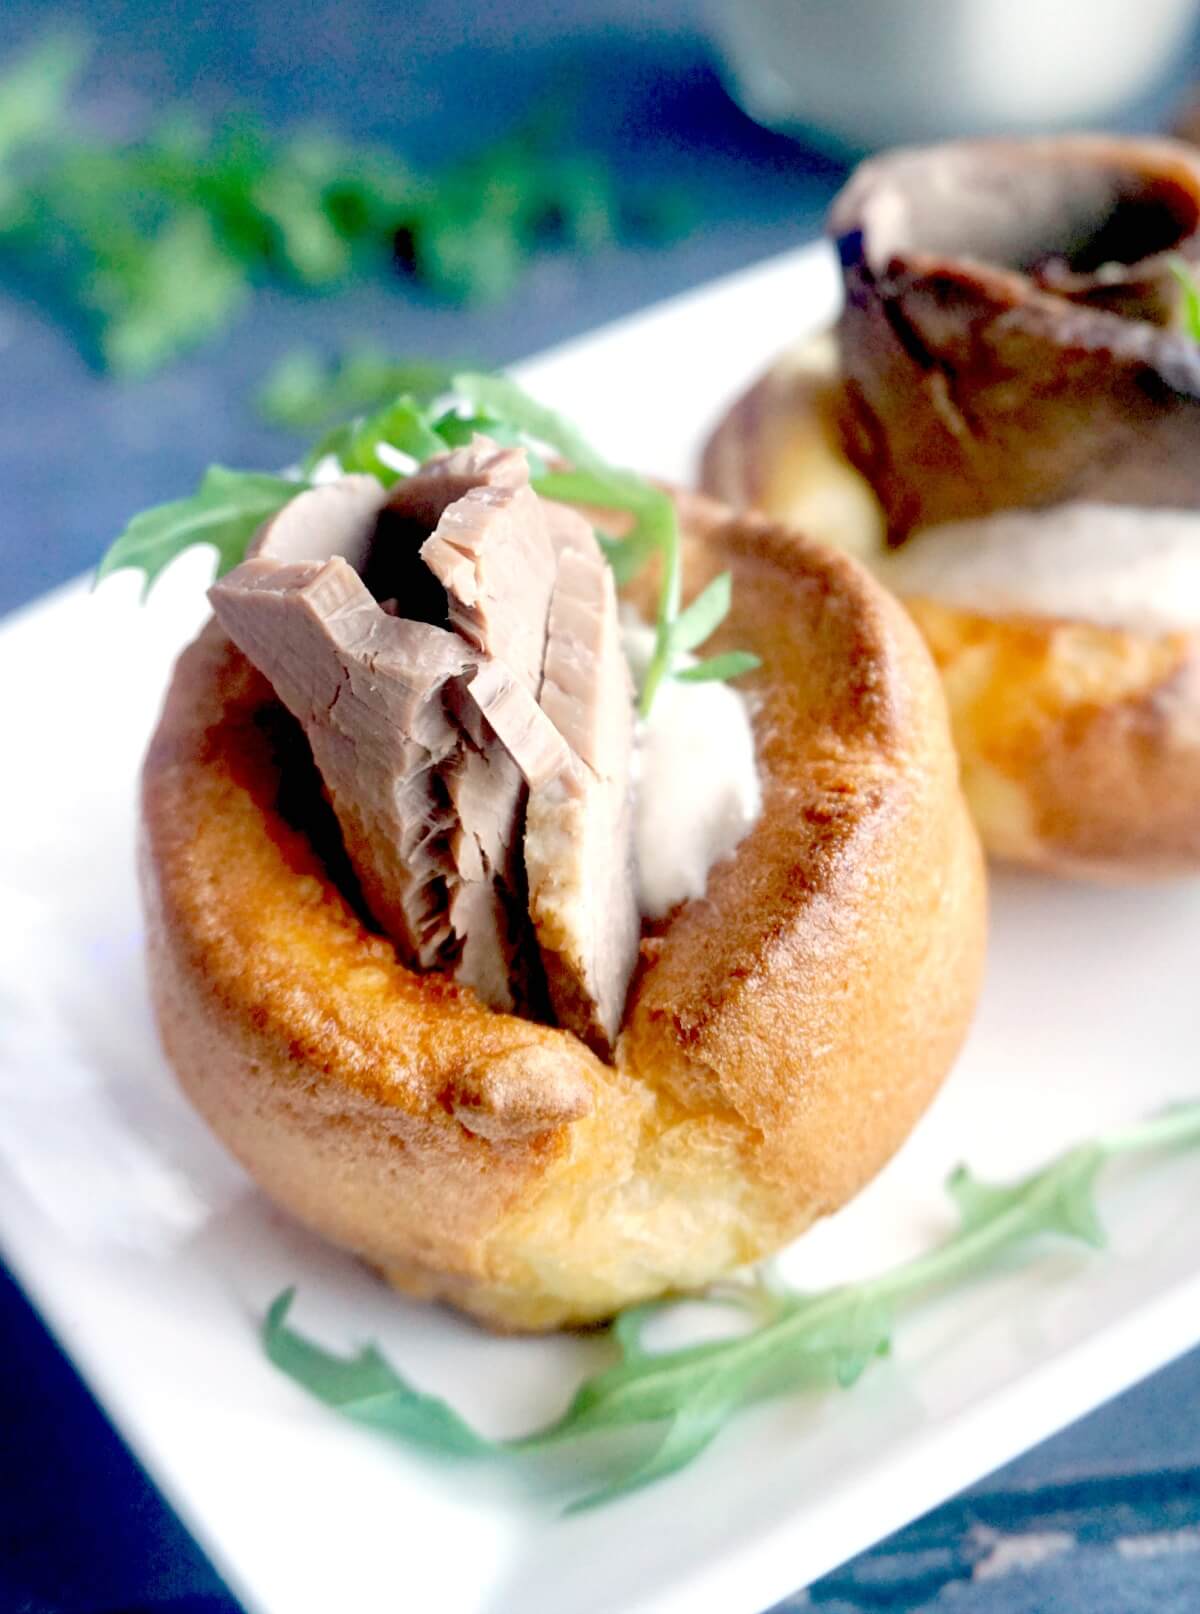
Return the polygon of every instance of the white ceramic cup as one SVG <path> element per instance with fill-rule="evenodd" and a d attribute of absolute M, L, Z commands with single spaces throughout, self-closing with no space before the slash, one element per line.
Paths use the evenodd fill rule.
<path fill-rule="evenodd" d="M 710 23 L 725 54 L 734 92 L 752 117 L 774 127 L 816 129 L 853 148 L 867 149 L 962 134 L 1039 131 L 1099 123 L 1150 86 L 1187 41 L 1200 0 L 709 0 Z"/>

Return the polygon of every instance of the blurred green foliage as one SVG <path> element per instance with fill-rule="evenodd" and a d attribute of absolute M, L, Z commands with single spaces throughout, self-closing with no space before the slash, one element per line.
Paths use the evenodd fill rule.
<path fill-rule="evenodd" d="M 187 108 L 173 108 L 137 141 L 113 142 L 83 135 L 72 117 L 72 96 L 90 52 L 80 35 L 59 33 L 36 44 L 0 78 L 0 251 L 31 268 L 40 288 L 59 287 L 86 313 L 104 365 L 123 376 L 144 376 L 224 328 L 244 307 L 255 283 L 274 282 L 309 291 L 337 289 L 359 275 L 404 269 L 438 296 L 461 302 L 494 301 L 510 294 L 535 251 L 554 244 L 587 254 L 633 236 L 651 239 L 680 232 L 684 225 L 675 202 L 623 194 L 605 160 L 566 148 L 558 122 L 541 114 L 484 152 L 434 174 L 419 173 L 393 153 L 311 128 L 276 134 L 239 115 L 210 127 Z"/>

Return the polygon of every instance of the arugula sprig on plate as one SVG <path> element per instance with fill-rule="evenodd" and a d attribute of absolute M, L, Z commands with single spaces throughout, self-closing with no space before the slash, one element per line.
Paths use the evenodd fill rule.
<path fill-rule="evenodd" d="M 367 415 L 329 428 L 308 453 L 293 477 L 211 466 L 195 494 L 136 515 L 99 563 L 98 580 L 123 568 L 142 571 L 147 591 L 176 554 L 201 543 L 216 549 L 218 576 L 240 563 L 256 530 L 313 481 L 330 460 L 340 471 L 372 474 L 387 486 L 403 476 L 402 463 L 418 464 L 467 440 L 478 430 L 529 450 L 535 490 L 548 497 L 632 517 L 628 532 L 618 538 L 597 534 L 619 583 L 627 582 L 656 557 L 662 567 L 654 648 L 638 701 L 641 714 L 646 717 L 665 678 L 694 681 L 736 678 L 760 665 L 757 656 L 734 650 L 697 662 L 682 661 L 720 626 L 731 609 L 732 578 L 726 571 L 683 607 L 681 539 L 674 500 L 654 483 L 606 463 L 569 421 L 535 400 L 507 376 L 473 371 L 447 372 L 437 365 L 397 364 L 389 372 L 408 387 Z M 546 457 L 568 462 L 565 469 L 546 465 Z"/>
<path fill-rule="evenodd" d="M 270 1306 L 261 1332 L 266 1353 L 274 1364 L 317 1399 L 349 1418 L 426 1451 L 459 1458 L 513 1457 L 616 1431 L 631 1436 L 615 1469 L 593 1466 L 592 1487 L 569 1501 L 568 1512 L 593 1507 L 672 1474 L 698 1457 L 739 1409 L 760 1399 L 805 1387 L 852 1386 L 872 1361 L 890 1352 L 895 1319 L 901 1311 L 993 1267 L 1005 1256 L 1030 1256 L 1046 1237 L 1068 1238 L 1098 1249 L 1105 1242 L 1094 1199 L 1100 1169 L 1116 1157 L 1200 1147 L 1200 1101 L 1066 1150 L 1041 1168 L 1010 1184 L 988 1184 L 960 1166 L 946 1184 L 959 1218 L 957 1229 L 938 1246 L 871 1279 L 807 1295 L 764 1282 L 715 1286 L 707 1298 L 714 1305 L 739 1304 L 752 1318 L 750 1329 L 735 1336 L 674 1349 L 655 1350 L 647 1342 L 648 1326 L 682 1302 L 668 1301 L 628 1309 L 607 1330 L 618 1357 L 613 1365 L 585 1379 L 564 1412 L 544 1427 L 510 1441 L 489 1441 L 444 1401 L 414 1388 L 372 1344 L 348 1358 L 329 1352 L 299 1332 L 288 1322 L 295 1290 L 286 1290 Z"/>

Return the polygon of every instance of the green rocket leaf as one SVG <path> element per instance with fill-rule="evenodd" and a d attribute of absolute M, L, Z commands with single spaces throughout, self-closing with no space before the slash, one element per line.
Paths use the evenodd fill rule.
<path fill-rule="evenodd" d="M 1061 1154 L 1044 1167 L 1009 1185 L 985 1184 L 960 1167 L 947 1186 L 961 1218 L 958 1228 L 937 1247 L 874 1278 L 809 1295 L 745 1286 L 746 1312 L 765 1318 L 751 1331 L 706 1343 L 654 1352 L 645 1345 L 645 1326 L 677 1304 L 668 1300 L 631 1308 L 609 1327 L 619 1360 L 583 1381 L 564 1413 L 524 1437 L 506 1442 L 485 1442 L 443 1402 L 420 1394 L 369 1347 L 353 1359 L 335 1358 L 284 1327 L 291 1291 L 277 1299 L 268 1315 L 266 1339 L 272 1360 L 319 1399 L 361 1422 L 367 1422 L 428 1448 L 462 1455 L 515 1456 L 625 1430 L 632 1445 L 621 1463 L 596 1472 L 596 1484 L 568 1503 L 571 1510 L 598 1505 L 676 1472 L 700 1455 L 739 1408 L 761 1398 L 804 1387 L 853 1384 L 874 1360 L 890 1351 L 894 1316 L 938 1290 L 975 1279 L 1007 1254 L 1030 1256 L 1044 1239 L 1067 1237 L 1095 1246 L 1103 1239 L 1093 1195 L 1101 1167 L 1114 1156 L 1200 1147 L 1200 1103 L 1192 1103 Z M 729 1304 L 729 1284 L 712 1290 L 713 1303 Z"/>
<path fill-rule="evenodd" d="M 147 591 L 170 561 L 186 549 L 203 543 L 216 549 L 218 577 L 241 562 L 251 539 L 262 523 L 288 503 L 307 484 L 261 473 L 236 471 L 213 465 L 206 473 L 197 492 L 190 497 L 151 508 L 134 517 L 103 558 L 97 580 L 124 568 L 144 571 Z"/>

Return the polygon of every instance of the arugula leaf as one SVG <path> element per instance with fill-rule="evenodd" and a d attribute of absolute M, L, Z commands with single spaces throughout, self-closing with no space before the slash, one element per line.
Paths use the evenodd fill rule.
<path fill-rule="evenodd" d="M 350 244 L 341 236 L 328 215 L 320 195 L 315 193 L 301 172 L 284 160 L 266 172 L 252 191 L 253 200 L 273 231 L 272 256 L 302 288 L 319 288 L 337 284 L 349 277 L 354 260 Z"/>
<path fill-rule="evenodd" d="M 605 166 L 590 155 L 579 153 L 561 157 L 551 172 L 544 213 L 560 227 L 565 238 L 577 250 L 590 255 L 614 244 L 622 232 L 622 212 L 614 192 L 613 177 Z"/>
<path fill-rule="evenodd" d="M 1194 1102 L 1065 1152 L 1011 1185 L 984 1184 L 960 1167 L 947 1185 L 960 1214 L 960 1226 L 935 1248 L 872 1279 L 810 1295 L 745 1285 L 746 1311 L 764 1319 L 750 1332 L 698 1345 L 654 1352 L 644 1345 L 645 1324 L 677 1303 L 663 1300 L 631 1308 L 608 1329 L 619 1360 L 583 1381 L 564 1414 L 528 1435 L 508 1442 L 485 1442 L 446 1406 L 415 1391 L 372 1349 L 352 1359 L 334 1358 L 289 1331 L 289 1352 L 271 1352 L 278 1366 L 328 1405 L 427 1447 L 459 1454 L 526 1454 L 605 1432 L 628 1430 L 639 1445 L 622 1465 L 568 1505 L 570 1510 L 598 1505 L 677 1471 L 702 1453 L 737 1409 L 757 1399 L 803 1386 L 854 1384 L 871 1362 L 890 1351 L 894 1313 L 954 1283 L 970 1281 L 1008 1254 L 1030 1255 L 1046 1237 L 1067 1237 L 1095 1246 L 1103 1239 L 1094 1204 L 1095 1183 L 1102 1166 L 1114 1156 L 1200 1146 L 1200 1102 Z M 268 1312 L 269 1330 L 286 1316 L 290 1290 Z M 713 1303 L 729 1304 L 730 1284 L 709 1291 Z M 648 1451 L 643 1432 L 655 1434 Z"/>
<path fill-rule="evenodd" d="M 290 1289 L 279 1295 L 267 1312 L 262 1331 L 263 1345 L 269 1360 L 322 1401 L 349 1418 L 430 1450 L 455 1455 L 477 1455 L 493 1450 L 493 1444 L 475 1432 L 444 1400 L 415 1390 L 391 1368 L 374 1347 L 368 1345 L 351 1359 L 329 1353 L 289 1327 L 287 1321 L 296 1290 Z"/>
<path fill-rule="evenodd" d="M 662 577 L 655 626 L 655 646 L 645 674 L 639 699 L 639 712 L 643 719 L 649 716 L 656 693 L 662 682 L 674 671 L 675 653 L 673 634 L 682 598 L 682 555 L 677 513 L 673 503 L 669 502 L 663 517 L 663 536 L 660 554 Z"/>
<path fill-rule="evenodd" d="M 254 283 L 267 277 L 310 290 L 343 285 L 367 263 L 378 272 L 405 262 L 433 291 L 462 301 L 504 297 L 550 235 L 590 252 L 624 235 L 653 233 L 645 210 L 621 204 L 609 167 L 594 155 L 562 153 L 562 133 L 537 120 L 476 156 L 433 174 L 419 174 L 391 153 L 307 128 L 277 137 L 237 114 L 210 131 L 178 108 L 167 108 L 160 125 L 130 143 L 82 143 L 71 133 L 68 97 L 87 53 L 80 35 L 57 32 L 24 54 L 0 80 L 0 243 L 35 260 L 42 280 L 50 260 L 97 321 L 104 360 L 127 374 L 141 375 L 222 328 L 236 315 Z M 378 407 L 388 395 L 379 393 L 353 407 Z"/>
<path fill-rule="evenodd" d="M 751 652 L 731 651 L 698 662 L 690 666 L 675 668 L 672 675 L 678 682 L 695 683 L 713 681 L 729 681 L 755 670 L 761 665 L 761 658 Z"/>
<path fill-rule="evenodd" d="M 732 1354 L 745 1340 L 710 1342 L 662 1352 L 644 1352 L 634 1359 L 623 1360 L 583 1381 L 564 1414 L 547 1426 L 511 1443 L 522 1450 L 557 1444 L 602 1431 L 665 1420 L 676 1416 L 696 1394 L 710 1397 L 714 1383 L 725 1389 L 725 1377 L 732 1367 Z"/>
<path fill-rule="evenodd" d="M 708 638 L 728 615 L 732 604 L 732 574 L 727 571 L 714 578 L 675 619 L 671 627 L 671 647 L 676 652 L 688 652 Z"/>
<path fill-rule="evenodd" d="M 301 473 L 306 477 L 310 476 L 321 462 L 331 457 L 342 463 L 342 455 L 346 453 L 355 436 L 358 426 L 355 422 L 345 422 L 332 427 L 320 436 L 303 458 L 300 464 Z"/>
<path fill-rule="evenodd" d="M 535 490 L 544 496 L 566 502 L 595 506 L 604 510 L 628 512 L 644 516 L 670 505 L 670 499 L 664 491 L 635 474 L 600 463 L 587 469 L 575 468 L 546 470 L 538 477 Z M 624 544 L 625 538 L 611 541 Z"/>
<path fill-rule="evenodd" d="M 133 378 L 150 374 L 180 350 L 219 332 L 246 300 L 249 289 L 241 270 L 222 248 L 205 213 L 194 210 L 176 215 L 162 230 L 130 252 L 106 253 L 101 265 L 83 286 L 83 301 L 104 316 L 100 344 L 107 364 L 115 373 Z"/>
<path fill-rule="evenodd" d="M 142 569 L 147 593 L 167 563 L 182 551 L 197 544 L 209 544 L 217 550 L 219 577 L 242 561 L 249 542 L 262 523 L 309 485 L 307 478 L 321 459 L 330 454 L 337 457 L 345 471 L 370 473 L 389 486 L 401 473 L 379 453 L 384 444 L 419 462 L 445 450 L 445 442 L 430 426 L 426 413 L 410 398 L 400 398 L 368 419 L 337 427 L 321 439 L 304 461 L 299 479 L 211 466 L 194 495 L 147 510 L 134 517 L 100 562 L 96 582 L 120 569 Z"/>
<path fill-rule="evenodd" d="M 482 372 L 460 371 L 454 375 L 452 383 L 454 392 L 481 412 L 490 414 L 516 428 L 530 438 L 553 449 L 578 470 L 602 474 L 615 486 L 622 483 L 621 475 L 608 466 L 570 422 L 561 415 L 540 404 L 508 376 Z"/>
<path fill-rule="evenodd" d="M 235 471 L 215 464 L 207 471 L 196 493 L 188 498 L 160 505 L 136 515 L 102 558 L 96 581 L 124 568 L 144 571 L 146 593 L 171 559 L 187 548 L 204 543 L 216 549 L 218 577 L 240 563 L 258 527 L 304 489 L 305 483 L 260 473 Z"/>
<path fill-rule="evenodd" d="M 1169 268 L 1182 289 L 1182 300 L 1185 329 L 1192 340 L 1200 342 L 1200 288 L 1191 265 L 1182 258 L 1176 257 L 1170 261 Z"/>
<path fill-rule="evenodd" d="M 637 518 L 631 532 L 620 539 L 601 539 L 619 585 L 627 582 L 656 554 L 662 561 L 662 579 L 656 623 L 656 642 L 639 699 L 639 713 L 647 717 L 663 679 L 672 676 L 677 653 L 701 643 L 729 611 L 731 578 L 717 578 L 681 615 L 682 561 L 677 512 L 670 496 L 646 481 L 607 465 L 568 421 L 538 403 L 507 377 L 465 372 L 454 376 L 453 389 L 477 408 L 494 413 L 535 441 L 555 449 L 573 468 L 540 476 L 534 484 L 539 494 L 633 512 Z M 745 672 L 758 660 L 727 662 L 714 657 L 703 676 L 720 678 L 726 665 Z"/>
<path fill-rule="evenodd" d="M 488 211 L 480 212 L 473 208 L 460 213 L 444 203 L 427 210 L 418 228 L 412 230 L 412 262 L 417 278 L 445 299 L 470 304 L 499 303 L 514 290 L 525 265 L 526 249 L 512 220 Z"/>
<path fill-rule="evenodd" d="M 628 533 L 618 539 L 597 531 L 597 537 L 613 570 L 619 587 L 631 581 L 655 555 L 665 551 L 672 540 L 673 509 L 670 499 L 663 491 L 631 474 L 605 470 L 561 470 L 545 471 L 534 479 L 534 490 L 543 496 L 564 502 L 593 506 L 602 510 L 627 512 L 636 516 L 635 522 Z"/>
<path fill-rule="evenodd" d="M 359 425 L 351 428 L 337 453 L 345 471 L 370 472 L 386 485 L 395 481 L 399 473 L 379 455 L 380 446 L 386 445 L 408 456 L 419 463 L 445 450 L 445 442 L 431 427 L 424 412 L 412 398 L 401 397 Z"/>
<path fill-rule="evenodd" d="M 698 1457 L 713 1440 L 736 1407 L 736 1403 L 725 1399 L 716 1388 L 710 1396 L 698 1400 L 673 1417 L 659 1440 L 645 1459 L 620 1471 L 606 1483 L 567 1504 L 563 1512 L 569 1515 L 595 1508 L 674 1474 Z"/>
<path fill-rule="evenodd" d="M 641 224 L 635 209 L 619 207 L 611 174 L 603 162 L 586 154 L 560 154 L 563 138 L 560 118 L 535 116 L 528 125 L 483 152 L 443 171 L 435 194 L 411 211 L 400 233 L 410 247 L 413 265 L 420 277 L 444 295 L 467 301 L 495 301 L 509 293 L 530 254 L 546 240 L 558 240 L 581 252 L 595 252 Z"/>
<path fill-rule="evenodd" d="M 414 172 L 410 166 L 392 152 L 377 146 L 356 146 L 328 130 L 312 127 L 295 131 L 283 148 L 288 163 L 311 185 L 335 229 L 348 244 L 390 252 L 396 231 L 419 209 L 429 205 L 437 193 L 437 181 Z"/>
<path fill-rule="evenodd" d="M 276 414 L 294 418 L 324 415 L 329 392 L 369 394 L 386 381 L 413 381 L 415 390 L 395 396 L 365 419 L 346 421 L 327 430 L 303 459 L 300 472 L 307 478 L 329 456 L 345 471 L 373 474 L 387 487 L 409 468 L 396 462 L 396 452 L 417 464 L 484 431 L 504 442 L 521 444 L 529 455 L 533 487 L 540 495 L 631 515 L 634 523 L 621 538 L 596 533 L 620 586 L 657 557 L 662 567 L 653 651 L 642 685 L 638 710 L 646 717 L 662 680 L 684 670 L 690 683 L 735 676 L 758 665 L 757 658 L 736 650 L 682 670 L 678 658 L 706 639 L 730 610 L 731 575 L 717 577 L 683 611 L 681 541 L 675 504 L 666 492 L 634 474 L 607 465 L 568 421 L 537 402 L 507 376 L 447 371 L 439 365 L 360 361 L 356 370 L 327 371 L 317 356 L 300 352 L 272 377 L 266 399 Z M 232 518 L 226 507 L 230 489 L 210 480 L 236 474 L 214 470 L 197 495 L 137 518 L 102 562 L 100 577 L 120 565 L 140 565 L 149 547 L 155 560 L 147 569 L 147 587 L 173 554 L 195 542 L 216 542 L 225 566 L 241 558 L 248 536 L 247 521 Z M 127 337 L 126 364 L 142 359 L 158 328 L 153 322 L 147 332 L 137 325 Z M 570 460 L 569 468 L 546 469 L 538 451 L 544 446 Z"/>
<path fill-rule="evenodd" d="M 524 449 L 531 476 L 536 488 L 536 480 L 547 472 L 545 464 L 539 453 L 516 428 L 485 413 L 473 412 L 463 414 L 451 408 L 442 414 L 433 422 L 433 427 L 447 448 L 457 448 L 469 444 L 477 434 L 485 434 L 502 446 L 518 446 Z"/>
<path fill-rule="evenodd" d="M 662 578 L 656 622 L 656 642 L 639 698 L 640 715 L 647 717 L 664 678 L 680 675 L 675 663 L 679 652 L 693 648 L 711 633 L 728 612 L 732 581 L 728 575 L 716 579 L 681 613 L 682 567 L 681 544 L 676 506 L 665 491 L 632 474 L 609 467 L 588 449 L 589 464 L 574 460 L 575 469 L 551 471 L 535 480 L 535 490 L 547 497 L 635 514 L 633 529 L 619 539 L 597 534 L 620 587 L 630 581 L 656 555 L 662 562 Z M 690 682 L 736 676 L 761 663 L 747 652 L 731 652 L 688 670 Z M 549 431 L 562 426 L 555 416 L 547 424 L 525 409 L 522 414 L 532 435 L 540 424 L 543 440 L 554 443 Z"/>
<path fill-rule="evenodd" d="M 683 670 L 676 665 L 678 655 L 697 646 L 710 635 L 730 611 L 733 578 L 727 573 L 716 578 L 681 612 L 682 561 L 677 509 L 667 492 L 646 481 L 598 462 L 586 468 L 549 472 L 534 481 L 535 490 L 546 497 L 634 514 L 636 520 L 628 533 L 618 539 L 596 533 L 620 587 L 629 582 L 656 556 L 661 559 L 662 569 L 655 646 L 638 701 L 641 717 L 648 716 L 658 689 L 667 676 L 691 682 L 732 678 L 760 666 L 760 659 L 748 652 L 732 651 Z"/>
<path fill-rule="evenodd" d="M 1080 1239 L 1100 1249 L 1104 1243 L 1104 1234 L 1096 1213 L 1093 1197 L 1095 1180 L 1105 1161 L 1105 1153 L 1099 1145 L 1082 1146 L 1058 1163 L 1052 1172 L 1033 1177 L 1013 1187 L 992 1185 L 976 1180 L 964 1166 L 957 1169 L 947 1185 L 967 1232 L 1007 1214 L 1037 1215 L 1046 1227 Z"/>
<path fill-rule="evenodd" d="M 872 1361 L 890 1354 L 892 1346 L 893 1319 L 890 1307 L 880 1299 L 865 1293 L 857 1305 L 848 1307 L 831 1342 L 835 1382 L 841 1389 L 849 1389 L 855 1384 Z"/>
<path fill-rule="evenodd" d="M 17 152 L 55 133 L 63 117 L 68 98 L 90 55 L 90 46 L 82 33 L 60 30 L 50 34 L 21 54 L 0 79 L 0 166 Z"/>
<path fill-rule="evenodd" d="M 256 400 L 261 413 L 273 423 L 300 429 L 319 427 L 334 418 L 377 409 L 401 395 L 428 404 L 449 391 L 456 367 L 430 360 L 397 361 L 381 357 L 373 348 L 352 349 L 340 362 L 328 366 L 313 349 L 298 349 L 283 357 L 269 375 Z"/>

